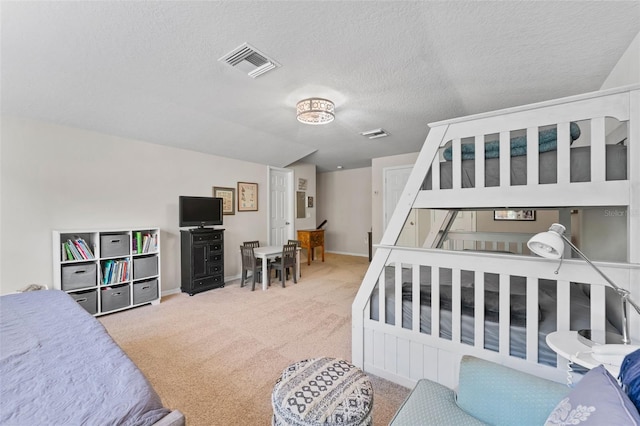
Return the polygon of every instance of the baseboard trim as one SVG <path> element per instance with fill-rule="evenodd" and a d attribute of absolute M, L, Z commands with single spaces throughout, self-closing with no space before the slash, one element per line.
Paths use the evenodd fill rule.
<path fill-rule="evenodd" d="M 329 253 L 336 254 L 353 256 L 362 257 L 368 257 L 368 254 L 356 253 L 345 252 L 339 251 L 331 251 L 325 250 L 325 253 Z"/>

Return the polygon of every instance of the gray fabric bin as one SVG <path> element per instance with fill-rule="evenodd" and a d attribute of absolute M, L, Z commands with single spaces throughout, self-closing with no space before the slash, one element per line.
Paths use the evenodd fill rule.
<path fill-rule="evenodd" d="M 97 282 L 97 267 L 96 263 L 81 263 L 83 264 L 64 265 L 61 267 L 62 271 L 61 284 L 63 290 L 71 290 L 88 287 L 96 286 Z"/>
<path fill-rule="evenodd" d="M 143 303 L 155 300 L 158 298 L 158 279 L 146 280 L 148 281 L 137 282 L 133 284 L 133 304 Z"/>
<path fill-rule="evenodd" d="M 100 291 L 101 295 L 101 312 L 106 312 L 126 307 L 130 305 L 130 285 L 126 285 L 103 289 Z"/>
<path fill-rule="evenodd" d="M 70 296 L 81 306 L 88 312 L 93 315 L 97 313 L 97 294 L 96 290 L 87 291 L 76 293 L 69 293 Z"/>
<path fill-rule="evenodd" d="M 157 256 L 153 255 L 154 256 L 141 257 L 137 257 L 133 259 L 133 279 L 137 279 L 154 276 L 158 274 L 158 260 Z"/>
<path fill-rule="evenodd" d="M 109 234 L 100 236 L 100 257 L 112 257 L 128 255 L 130 252 L 130 238 L 129 234 Z"/>

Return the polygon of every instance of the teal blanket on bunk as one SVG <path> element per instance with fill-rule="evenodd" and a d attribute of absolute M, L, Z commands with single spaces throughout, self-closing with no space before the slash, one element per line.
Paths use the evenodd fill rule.
<path fill-rule="evenodd" d="M 555 127 L 551 129 L 545 130 L 539 132 L 539 152 L 551 151 L 557 149 L 557 131 Z M 511 157 L 522 156 L 526 155 L 527 145 L 526 136 L 518 136 L 511 138 L 510 143 Z M 499 141 L 491 141 L 485 143 L 485 158 L 499 158 Z M 461 144 L 462 160 L 471 160 L 475 158 L 475 144 Z M 573 122 L 570 125 L 570 133 L 571 143 L 580 137 L 581 132 L 579 126 Z M 452 147 L 450 146 L 444 150 L 443 156 L 445 160 L 452 161 Z"/>

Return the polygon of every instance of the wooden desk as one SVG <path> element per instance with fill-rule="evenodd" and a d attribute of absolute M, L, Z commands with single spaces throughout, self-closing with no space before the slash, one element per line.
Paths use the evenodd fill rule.
<path fill-rule="evenodd" d="M 307 258 L 308 264 L 309 266 L 311 261 L 314 257 L 315 247 L 321 247 L 322 253 L 322 263 L 325 260 L 324 255 L 324 229 L 316 230 L 298 230 L 297 233 L 298 240 L 300 241 L 301 248 L 307 248 Z"/>

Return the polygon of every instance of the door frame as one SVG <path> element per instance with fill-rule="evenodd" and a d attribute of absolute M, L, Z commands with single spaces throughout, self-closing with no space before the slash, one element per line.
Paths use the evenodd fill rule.
<path fill-rule="evenodd" d="M 289 223 L 288 235 L 288 239 L 293 239 L 295 232 L 294 205 L 295 201 L 294 196 L 294 171 L 291 169 L 268 166 L 267 187 L 268 196 L 267 199 L 267 215 L 268 237 L 269 245 L 273 244 L 272 236 L 271 215 L 270 213 L 271 209 L 271 176 L 273 171 L 276 171 L 287 174 L 286 183 L 287 198 L 289 201 L 286 216 Z"/>
<path fill-rule="evenodd" d="M 390 216 L 394 211 L 387 212 L 387 176 L 388 172 L 397 170 L 408 169 L 413 170 L 414 166 L 413 164 L 411 165 L 404 165 L 388 167 L 384 167 L 382 170 L 383 185 L 382 192 L 383 197 L 382 234 L 383 236 L 388 224 L 387 215 L 388 213 L 390 221 Z"/>

